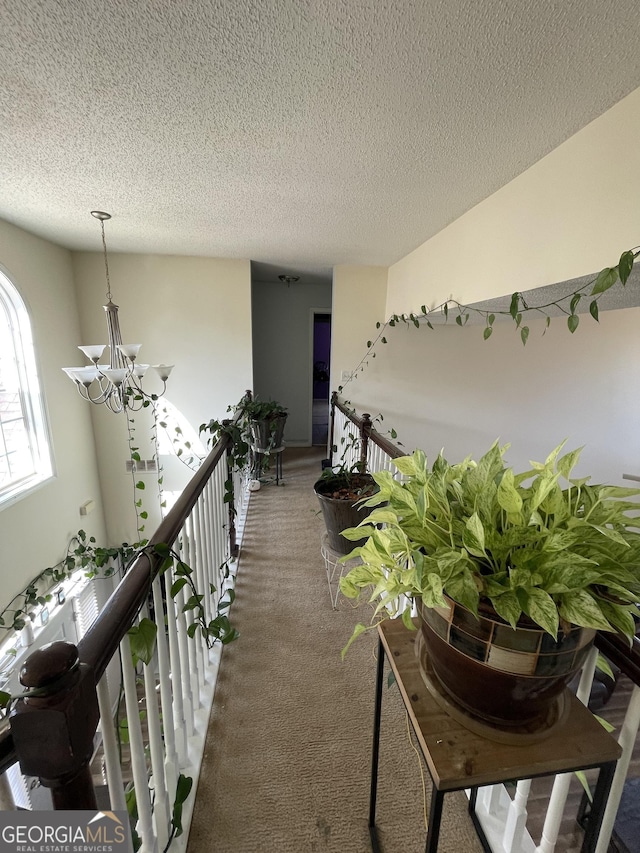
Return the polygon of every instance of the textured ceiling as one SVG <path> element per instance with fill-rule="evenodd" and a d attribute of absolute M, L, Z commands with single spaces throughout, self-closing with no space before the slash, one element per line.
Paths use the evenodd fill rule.
<path fill-rule="evenodd" d="M 638 0 L 239 0 L 0 0 L 0 217 L 73 249 L 99 249 L 99 231 L 88 211 L 98 207 L 114 214 L 107 231 L 109 250 L 252 258 L 263 275 L 304 270 L 321 274 L 337 263 L 391 264 L 521 172 L 639 85 Z"/>

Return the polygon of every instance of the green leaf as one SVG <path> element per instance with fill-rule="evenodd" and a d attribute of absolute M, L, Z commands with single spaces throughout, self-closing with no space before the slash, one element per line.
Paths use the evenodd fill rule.
<path fill-rule="evenodd" d="M 456 323 L 460 326 L 464 325 L 463 324 L 462 316 L 460 315 L 461 314 L 457 315 L 455 319 Z"/>
<path fill-rule="evenodd" d="M 449 311 L 448 307 L 448 303 L 444 303 L 443 308 L 443 312 L 446 320 L 447 318 L 448 320 L 448 315 Z"/>
<path fill-rule="evenodd" d="M 143 618 L 137 626 L 133 626 L 127 633 L 129 638 L 133 661 L 135 667 L 139 660 L 146 664 L 149 664 L 154 654 L 157 631 L 157 625 L 147 618 Z"/>
<path fill-rule="evenodd" d="M 569 331 L 573 334 L 576 330 L 579 324 L 579 315 L 571 314 L 567 319 L 567 324 Z"/>
<path fill-rule="evenodd" d="M 493 330 L 491 326 L 489 326 L 484 329 L 483 336 L 484 340 L 487 340 L 491 335 Z"/>
<path fill-rule="evenodd" d="M 591 315 L 595 321 L 599 322 L 599 311 L 598 304 L 596 300 L 592 300 L 590 304 L 589 310 Z"/>
<path fill-rule="evenodd" d="M 611 630 L 611 627 L 597 603 L 586 590 L 579 590 L 568 594 L 561 595 L 561 601 L 559 605 L 559 614 L 568 622 L 584 627 L 589 627 L 601 630 Z"/>
<path fill-rule="evenodd" d="M 139 481 L 135 484 L 135 488 L 140 490 L 144 490 L 145 488 L 145 484 L 143 481 Z"/>
<path fill-rule="evenodd" d="M 11 694 L 0 690 L 0 708 L 6 708 L 9 703 L 11 699 Z"/>
<path fill-rule="evenodd" d="M 481 557 L 485 555 L 485 535 L 483 525 L 477 512 L 474 512 L 466 522 L 463 534 L 463 543 L 466 549 L 474 556 Z"/>
<path fill-rule="evenodd" d="M 570 302 L 570 313 L 574 315 L 577 306 L 580 301 L 581 297 L 581 293 L 575 293 L 572 298 Z"/>
<path fill-rule="evenodd" d="M 171 597 L 174 598 L 177 594 L 188 582 L 187 578 L 181 577 L 174 581 L 171 587 L 170 592 Z"/>
<path fill-rule="evenodd" d="M 521 328 L 521 332 L 520 332 L 523 345 L 526 345 L 529 334 L 529 327 L 525 326 Z"/>
<path fill-rule="evenodd" d="M 551 596 L 543 590 L 538 588 L 532 588 L 527 591 L 527 605 L 528 615 L 538 624 L 552 636 L 556 638 L 559 625 L 559 620 L 557 608 L 555 603 Z"/>
<path fill-rule="evenodd" d="M 618 266 L 618 271 L 621 282 L 624 286 L 626 283 L 632 270 L 634 262 L 634 256 L 632 251 L 626 251 L 621 255 Z"/>
<path fill-rule="evenodd" d="M 614 268 L 604 268 L 598 275 L 590 295 L 596 295 L 604 292 L 611 288 L 616 282 L 618 278 L 618 271 Z"/>
<path fill-rule="evenodd" d="M 172 815 L 172 825 L 175 831 L 175 837 L 181 836 L 183 830 L 182 823 L 182 817 L 183 805 L 192 790 L 193 779 L 180 774 L 178 780 Z"/>
<path fill-rule="evenodd" d="M 511 301 L 509 311 L 511 317 L 515 320 L 517 316 L 519 308 L 520 296 L 520 292 L 515 292 L 512 294 Z"/>
<path fill-rule="evenodd" d="M 341 657 L 343 660 L 349 648 L 354 641 L 362 634 L 368 630 L 371 626 L 368 627 L 362 623 L 358 623 L 355 627 L 353 632 L 346 645 L 341 652 Z"/>

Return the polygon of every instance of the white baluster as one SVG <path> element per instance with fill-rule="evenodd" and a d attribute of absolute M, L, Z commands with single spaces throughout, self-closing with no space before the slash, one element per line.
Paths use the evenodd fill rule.
<path fill-rule="evenodd" d="M 187 632 L 187 618 L 183 608 L 191 592 L 189 587 L 184 586 L 179 592 L 176 598 L 177 624 L 178 647 L 181 672 L 181 688 L 186 736 L 187 740 L 193 736 L 194 730 L 194 706 L 192 690 L 192 674 L 190 670 L 190 663 L 188 646 L 190 642 Z"/>
<path fill-rule="evenodd" d="M 178 642 L 177 627 L 177 603 L 167 591 L 167 626 L 169 645 L 169 653 L 173 699 L 173 709 L 174 727 L 176 735 L 176 746 L 178 757 L 178 763 L 180 767 L 186 766 L 187 758 L 186 724 L 184 714 L 182 687 L 183 682 Z M 169 590 L 175 579 L 172 567 L 166 574 L 166 582 Z"/>
<path fill-rule="evenodd" d="M 157 841 L 154 834 L 148 778 L 140 720 L 136 686 L 136 679 L 131 656 L 129 638 L 126 634 L 121 643 L 123 677 L 132 768 L 138 815 L 138 824 L 143 850 L 156 852 L 158 848 Z"/>
<path fill-rule="evenodd" d="M 191 679 L 191 699 L 193 703 L 193 714 L 201 707 L 200 698 L 200 673 L 204 671 L 202 657 L 202 647 L 197 639 L 200 632 L 199 626 L 193 638 L 187 637 L 188 672 Z M 193 570 L 192 579 L 200 595 L 204 594 L 197 584 L 197 574 L 191 563 L 191 536 L 189 532 L 189 519 L 187 519 L 181 533 L 183 550 L 182 557 L 185 563 Z M 195 547 L 192 554 L 195 558 Z"/>
<path fill-rule="evenodd" d="M 15 811 L 16 807 L 8 776 L 7 773 L 3 773 L 0 777 L 0 811 Z"/>
<path fill-rule="evenodd" d="M 531 786 L 531 779 L 527 780 L 520 780 L 517 784 L 515 797 L 510 804 L 508 810 L 503 839 L 503 845 L 505 853 L 509 853 L 519 850 L 525 829 L 527 818 L 527 808 L 526 808 Z"/>
<path fill-rule="evenodd" d="M 175 736 L 171 685 L 172 685 L 167 635 L 164 623 L 164 603 L 160 576 L 156 578 L 153 584 L 153 594 L 154 608 L 157 615 L 158 632 L 156 642 L 158 661 L 158 668 L 164 740 L 165 744 L 165 776 L 167 792 L 171 793 L 176 789 L 178 774 L 178 759 Z"/>
<path fill-rule="evenodd" d="M 104 675 L 97 684 L 97 692 L 101 722 L 102 742 L 107 782 L 109 790 L 110 803 L 112 810 L 126 810 L 126 804 L 119 752 L 107 679 Z"/>
<path fill-rule="evenodd" d="M 198 587 L 204 594 L 203 604 L 205 613 L 205 620 L 208 625 L 212 618 L 211 597 L 206 569 L 206 547 L 204 539 L 202 503 L 201 499 L 199 499 L 192 514 L 193 528 L 196 550 L 196 565 L 197 583 Z M 205 638 L 201 636 L 201 647 L 203 651 L 204 664 L 203 673 L 206 673 L 206 663 L 209 659 L 209 653 Z"/>
<path fill-rule="evenodd" d="M 600 833 L 596 847 L 596 853 L 606 853 L 608 847 L 625 782 L 640 723 L 640 687 L 635 685 L 620 733 L 618 741 L 622 748 L 622 755 L 618 762 L 610 794 L 607 803 Z"/>
<path fill-rule="evenodd" d="M 498 813 L 501 797 L 500 797 L 502 786 L 500 785 L 490 785 L 479 789 L 478 794 L 485 812 L 490 815 L 494 815 Z"/>
<path fill-rule="evenodd" d="M 557 840 L 571 780 L 573 774 L 568 773 L 556 776 L 550 798 L 540 844 L 536 849 L 538 853 L 553 853 Z M 595 646 L 590 652 L 583 669 L 578 689 L 576 695 L 583 704 L 587 704 L 593 680 L 598 653 Z"/>
<path fill-rule="evenodd" d="M 143 666 L 143 675 L 145 694 L 150 755 L 153 780 L 154 800 L 153 816 L 155 827 L 155 832 L 161 851 L 166 846 L 169 835 L 168 829 L 171 818 L 171 810 L 166 786 L 164 762 L 164 747 L 162 735 L 156 688 L 156 674 L 155 663 L 158 655 L 154 654 L 152 661 Z M 161 610 L 158 614 L 161 628 L 164 614 Z M 148 612 L 145 606 L 143 613 L 148 619 Z"/>

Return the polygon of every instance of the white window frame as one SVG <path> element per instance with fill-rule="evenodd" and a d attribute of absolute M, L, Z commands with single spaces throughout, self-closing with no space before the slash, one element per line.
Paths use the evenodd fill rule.
<path fill-rule="evenodd" d="M 12 358 L 17 375 L 22 416 L 26 430 L 32 463 L 31 472 L 0 485 L 0 510 L 23 497 L 29 492 L 38 487 L 53 476 L 52 450 L 46 413 L 37 366 L 33 340 L 31 317 L 24 300 L 5 269 L 0 265 L 0 311 L 7 316 L 11 335 L 10 345 L 5 349 L 5 358 Z"/>

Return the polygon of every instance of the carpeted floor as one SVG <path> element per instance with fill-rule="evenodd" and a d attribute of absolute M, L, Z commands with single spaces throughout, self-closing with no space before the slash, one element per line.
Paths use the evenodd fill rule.
<path fill-rule="evenodd" d="M 367 853 L 370 849 L 367 827 L 375 671 L 375 632 L 357 640 L 343 663 L 339 655 L 355 623 L 367 618 L 341 597 L 336 610 L 332 610 L 320 546 L 323 524 L 312 487 L 319 474 L 323 448 L 285 450 L 283 486 L 265 485 L 251 497 L 231 618 L 241 637 L 224 650 L 187 853 L 324 853 Z M 384 853 L 408 853 L 424 849 L 423 797 L 420 760 L 410 744 L 405 713 L 398 689 L 394 686 L 384 689 L 377 821 Z M 439 850 L 443 853 L 474 853 L 481 850 L 466 811 L 466 798 L 461 792 L 446 796 Z"/>

